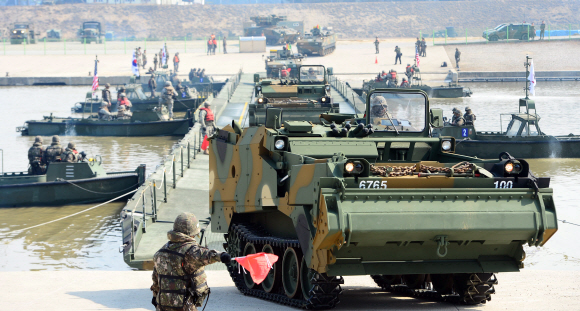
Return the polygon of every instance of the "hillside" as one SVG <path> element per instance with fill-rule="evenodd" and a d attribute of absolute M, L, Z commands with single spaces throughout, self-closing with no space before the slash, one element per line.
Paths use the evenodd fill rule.
<path fill-rule="evenodd" d="M 481 35 L 481 29 L 495 26 L 500 23 L 526 20 L 538 24 L 544 19 L 549 23 L 563 25 L 576 24 L 573 28 L 578 29 L 580 6 L 580 1 L 532 0 L 481 0 L 483 1 L 415 2 L 338 3 L 257 5 L 198 5 L 176 6 L 137 5 L 77 4 L 49 6 L 0 7 L 0 29 L 6 29 L 15 21 L 33 21 L 42 38 L 48 29 L 62 29 L 64 37 L 73 38 L 82 21 L 93 20 L 104 22 L 106 30 L 115 32 L 118 37 L 129 36 L 156 38 L 188 35 L 194 37 L 204 37 L 211 33 L 241 35 L 243 22 L 249 20 L 249 16 L 272 14 L 287 15 L 289 20 L 304 20 L 306 29 L 317 24 L 332 26 L 341 38 L 402 37 L 417 36 L 420 30 L 427 31 L 442 29 L 446 26 L 455 26 L 460 34 L 465 34 L 465 28 L 470 28 L 470 35 Z"/>

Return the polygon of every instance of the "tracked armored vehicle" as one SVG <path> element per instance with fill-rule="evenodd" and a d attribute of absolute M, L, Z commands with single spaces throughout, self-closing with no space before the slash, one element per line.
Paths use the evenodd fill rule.
<path fill-rule="evenodd" d="M 332 30 L 332 28 L 324 28 L 321 30 L 319 26 L 313 28 L 309 34 L 307 34 L 296 43 L 297 48 L 299 53 L 310 56 L 314 55 L 323 56 L 327 55 L 331 53 L 335 50 L 336 44 L 336 35 Z"/>
<path fill-rule="evenodd" d="M 369 275 L 384 289 L 472 304 L 485 303 L 494 292 L 495 272 L 518 272 L 523 266 L 525 256 L 523 245 L 542 246 L 557 230 L 556 212 L 549 178 L 535 177 L 526 161 L 503 154 L 496 160 L 482 160 L 454 153 L 454 138 L 429 137 L 430 127 L 443 127 L 442 110 L 429 108 L 427 94 L 416 90 L 382 89 L 368 93 L 365 114 L 349 116 L 328 114 L 322 116 L 335 126 L 317 125 L 300 121 L 285 121 L 282 108 L 269 108 L 265 126 L 241 128 L 236 121 L 222 129 L 211 139 L 209 150 L 211 231 L 225 234 L 225 248 L 233 257 L 258 252 L 275 253 L 279 258 L 265 281 L 258 285 L 233 262 L 228 269 L 235 284 L 242 293 L 297 307 L 314 308 L 332 308 L 338 301 L 344 275 Z"/>
<path fill-rule="evenodd" d="M 298 78 L 298 68 L 302 65 L 302 61 L 304 56 L 300 54 L 293 54 L 290 50 L 285 49 L 281 50 L 270 50 L 270 56 L 266 58 L 265 63 L 267 78 L 280 78 L 282 70 L 285 68 L 288 70 L 288 74 L 286 78 L 291 78 L 295 79 Z"/>
<path fill-rule="evenodd" d="M 270 16 L 258 16 L 250 17 L 250 20 L 254 23 L 246 23 L 244 27 L 244 36 L 265 36 L 267 45 L 276 45 L 296 42 L 301 35 L 299 31 L 291 27 L 285 26 L 288 22 L 286 16 L 280 16 L 272 15 Z"/>
<path fill-rule="evenodd" d="M 249 114 L 249 124 L 253 126 L 266 123 L 266 113 L 268 109 L 275 107 L 284 109 L 284 119 L 290 121 L 306 121 L 316 123 L 321 123 L 320 113 L 339 113 L 339 105 L 334 103 L 330 93 L 331 89 L 326 72 L 325 66 L 316 66 L 303 66 L 299 68 L 298 79 L 260 79 L 258 74 L 254 75 L 255 87 L 254 102 L 249 105 L 248 116 Z"/>

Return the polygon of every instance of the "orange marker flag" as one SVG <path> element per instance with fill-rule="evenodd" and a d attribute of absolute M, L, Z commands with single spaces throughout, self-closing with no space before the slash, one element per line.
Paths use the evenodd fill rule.
<path fill-rule="evenodd" d="M 278 261 L 278 256 L 270 253 L 261 252 L 254 254 L 250 254 L 246 256 L 233 258 L 232 259 L 236 261 L 245 269 L 244 273 L 249 272 L 252 279 L 256 284 L 260 284 L 267 276 L 270 271 L 273 267 L 274 263 Z"/>
<path fill-rule="evenodd" d="M 207 135 L 205 135 L 201 146 L 201 149 L 205 151 L 208 147 L 209 146 L 209 142 L 207 138 Z"/>
<path fill-rule="evenodd" d="M 375 64 L 378 64 L 378 59 L 376 56 L 375 60 Z"/>

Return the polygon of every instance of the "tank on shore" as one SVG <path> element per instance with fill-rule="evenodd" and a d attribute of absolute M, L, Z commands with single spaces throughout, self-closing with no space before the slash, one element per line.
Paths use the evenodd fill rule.
<path fill-rule="evenodd" d="M 311 56 L 314 55 L 323 56 L 327 55 L 331 53 L 335 50 L 336 46 L 336 34 L 333 32 L 331 27 L 324 27 L 321 31 L 320 26 L 317 26 L 312 29 L 310 33 L 305 34 L 296 44 L 299 53 L 305 55 Z"/>
<path fill-rule="evenodd" d="M 244 27 L 244 36 L 265 36 L 267 45 L 277 45 L 296 42 L 302 34 L 299 31 L 292 27 L 286 26 L 289 22 L 286 16 L 269 15 L 271 16 L 254 16 L 249 18 L 254 23 L 246 23 Z M 296 24 L 301 24 L 301 22 L 297 22 Z"/>
<path fill-rule="evenodd" d="M 306 121 L 316 123 L 321 123 L 320 113 L 339 113 L 339 105 L 334 103 L 331 94 L 331 88 L 328 82 L 328 76 L 325 67 L 320 65 L 313 65 L 299 67 L 298 79 L 289 78 L 285 79 L 260 79 L 259 74 L 254 75 L 255 87 L 254 85 L 255 101 L 249 105 L 248 111 L 249 117 L 249 124 L 252 126 L 260 125 L 265 123 L 267 110 L 274 107 L 284 109 L 284 120 L 293 121 Z"/>
<path fill-rule="evenodd" d="M 225 249 L 234 257 L 260 252 L 274 253 L 279 258 L 264 281 L 258 285 L 232 261 L 228 270 L 237 288 L 244 294 L 299 308 L 316 309 L 333 308 L 338 302 L 344 275 L 370 275 L 381 288 L 469 304 L 486 303 L 495 291 L 496 272 L 519 272 L 525 259 L 524 245 L 543 246 L 557 230 L 556 210 L 549 178 L 535 177 L 526 160 L 509 157 L 492 160 L 484 160 L 457 154 L 455 139 L 444 137 L 430 138 L 430 127 L 443 127 L 442 109 L 430 109 L 427 94 L 418 90 L 373 90 L 367 97 L 365 114 L 346 119 L 323 115 L 335 127 L 302 121 L 287 121 L 282 108 L 268 108 L 264 126 L 241 128 L 236 121 L 220 130 L 210 141 L 209 151 L 211 232 L 225 233 Z"/>
<path fill-rule="evenodd" d="M 164 107 L 162 110 L 134 111 L 131 116 L 127 115 L 119 117 L 115 116 L 110 120 L 102 120 L 96 115 L 91 115 L 81 118 L 64 117 L 46 116 L 41 120 L 30 120 L 25 122 L 25 125 L 16 129 L 20 134 L 33 136 L 40 135 L 95 136 L 161 136 L 184 135 L 188 132 L 190 127 L 194 125 L 194 118 L 192 110 L 188 110 L 184 118 L 170 120 L 167 111 Z"/>
<path fill-rule="evenodd" d="M 46 174 L 36 175 L 26 172 L 3 172 L 0 176 L 0 207 L 49 206 L 58 206 L 72 204 L 82 204 L 108 201 L 136 189 L 145 181 L 145 165 L 141 165 L 134 171 L 107 173 L 102 166 L 102 159 L 99 155 L 94 158 L 83 159 L 79 162 L 68 163 L 64 162 L 53 162 L 48 165 Z"/>

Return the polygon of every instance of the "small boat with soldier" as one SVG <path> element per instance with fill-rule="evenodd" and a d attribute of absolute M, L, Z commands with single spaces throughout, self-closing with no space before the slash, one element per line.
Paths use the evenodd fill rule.
<path fill-rule="evenodd" d="M 487 131 L 476 131 L 474 122 L 465 122 L 465 124 L 454 124 L 446 121 L 443 128 L 433 128 L 432 137 L 454 137 L 456 141 L 455 151 L 458 153 L 487 159 L 496 158 L 500 152 L 506 152 L 519 158 L 580 158 L 580 136 L 571 134 L 563 136 L 554 136 L 544 133 L 539 126 L 540 117 L 536 111 L 536 103 L 529 98 L 528 80 L 526 80 L 526 97 L 519 100 L 519 109 L 517 113 L 504 114 L 500 117 L 507 116 L 509 121 L 505 132 L 502 127 L 499 132 Z M 527 77 L 529 73 L 528 68 L 531 58 L 527 57 L 526 65 Z"/>
<path fill-rule="evenodd" d="M 140 164 L 135 171 L 106 172 L 102 166 L 102 158 L 98 155 L 93 158 L 88 158 L 82 153 L 78 162 L 52 162 L 48 164 L 46 171 L 41 174 L 34 174 L 34 170 L 22 172 L 3 172 L 0 176 L 0 207 L 51 206 L 59 206 L 73 204 L 82 204 L 109 201 L 138 188 L 145 180 L 145 164 Z"/>

